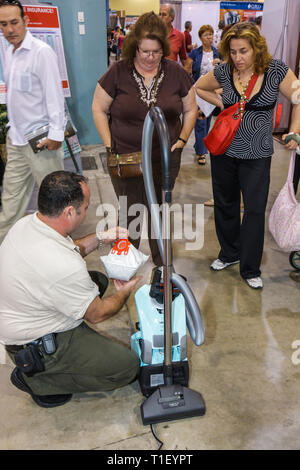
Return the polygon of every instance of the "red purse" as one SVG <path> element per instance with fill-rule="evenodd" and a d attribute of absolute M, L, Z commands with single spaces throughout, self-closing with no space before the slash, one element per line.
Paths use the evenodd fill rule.
<path fill-rule="evenodd" d="M 222 111 L 218 116 L 213 127 L 206 137 L 202 139 L 209 152 L 215 155 L 223 155 L 233 140 L 237 132 L 242 120 L 241 113 L 242 102 L 238 102 Z M 254 74 L 251 79 L 245 93 L 245 99 L 244 103 L 248 102 L 250 96 L 259 75 Z"/>

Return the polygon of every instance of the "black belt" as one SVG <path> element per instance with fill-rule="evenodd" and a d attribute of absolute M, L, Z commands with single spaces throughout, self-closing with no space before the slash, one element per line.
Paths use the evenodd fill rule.
<path fill-rule="evenodd" d="M 54 333 L 50 335 L 46 335 L 35 340 L 31 342 L 21 345 L 5 345 L 5 348 L 7 352 L 12 354 L 16 354 L 21 350 L 26 348 L 31 345 L 39 346 L 43 344 L 43 348 L 46 353 L 47 354 L 51 354 L 56 351 L 56 346 L 50 353 L 47 348 L 45 350 L 45 345 L 42 340 L 47 338 L 46 337 L 53 335 L 55 340 L 57 333 Z"/>
<path fill-rule="evenodd" d="M 40 344 L 41 340 L 41 337 L 40 339 L 29 343 L 27 343 L 23 345 L 5 345 L 5 348 L 8 353 L 15 354 L 21 350 L 26 348 L 28 345 L 35 344 Z"/>

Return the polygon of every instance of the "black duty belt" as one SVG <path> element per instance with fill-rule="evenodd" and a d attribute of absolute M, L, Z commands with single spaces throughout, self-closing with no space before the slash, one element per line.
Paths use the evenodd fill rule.
<path fill-rule="evenodd" d="M 5 347 L 6 351 L 12 354 L 15 354 L 21 350 L 26 348 L 27 347 L 32 344 L 36 344 L 34 345 L 40 344 L 41 340 L 42 339 L 40 339 L 29 343 L 27 343 L 23 345 L 5 345 Z"/>
<path fill-rule="evenodd" d="M 56 350 L 56 344 L 55 339 L 57 334 L 55 333 L 51 333 L 37 339 L 31 342 L 21 345 L 5 345 L 5 348 L 7 352 L 12 354 L 16 354 L 21 350 L 26 348 L 31 345 L 39 346 L 42 345 L 44 350 L 47 354 L 53 354 Z"/>

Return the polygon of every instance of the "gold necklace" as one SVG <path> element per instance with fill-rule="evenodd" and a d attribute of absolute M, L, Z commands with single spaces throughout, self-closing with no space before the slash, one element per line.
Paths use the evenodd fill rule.
<path fill-rule="evenodd" d="M 254 73 L 253 71 L 249 79 L 246 84 L 243 84 L 240 77 L 240 72 L 241 71 L 237 70 L 237 75 L 238 81 L 242 91 L 241 90 L 240 110 L 241 118 L 243 117 L 245 105 L 246 100 L 245 95 L 246 92 L 253 75 L 254 75 Z"/>

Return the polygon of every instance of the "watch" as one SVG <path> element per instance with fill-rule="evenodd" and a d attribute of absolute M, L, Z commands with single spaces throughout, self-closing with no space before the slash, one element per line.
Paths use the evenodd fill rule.
<path fill-rule="evenodd" d="M 102 233 L 100 232 L 96 232 L 96 236 L 98 240 L 98 245 L 97 247 L 98 249 L 102 247 L 103 243 Z"/>

